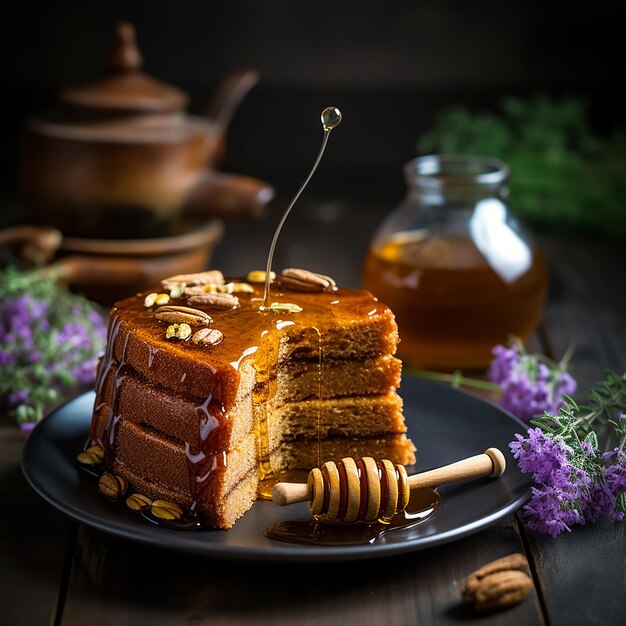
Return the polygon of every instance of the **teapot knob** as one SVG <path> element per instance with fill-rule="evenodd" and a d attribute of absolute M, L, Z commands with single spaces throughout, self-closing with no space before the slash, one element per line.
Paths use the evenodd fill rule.
<path fill-rule="evenodd" d="M 110 70 L 116 73 L 121 73 L 139 70 L 143 63 L 142 55 L 137 45 L 134 26 L 130 23 L 125 21 L 117 23 L 116 27 L 113 45 L 108 57 L 107 65 Z"/>

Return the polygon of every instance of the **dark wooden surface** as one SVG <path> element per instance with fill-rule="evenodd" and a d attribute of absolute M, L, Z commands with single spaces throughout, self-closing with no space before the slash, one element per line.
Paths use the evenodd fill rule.
<path fill-rule="evenodd" d="M 552 539 L 530 532 L 515 515 L 471 537 L 433 549 L 377 561 L 311 565 L 256 563 L 195 558 L 118 539 L 71 522 L 42 501 L 29 489 L 18 467 L 24 438 L 5 417 L 0 422 L 0 624 L 117 625 L 256 625 L 319 624 L 330 625 L 489 624 L 608 625 L 621 623 L 626 612 L 626 525 L 604 521 Z M 577 347 L 573 362 L 583 393 L 602 376 L 604 367 L 625 370 L 624 289 L 624 256 L 619 245 L 572 235 L 553 233 L 539 236 L 550 267 L 552 281 L 544 334 L 534 339 L 536 347 L 561 355 L 573 340 Z M 278 250 L 275 266 L 304 266 L 334 276 L 341 285 L 358 285 L 360 263 L 373 229 L 393 204 L 394 198 L 364 194 L 355 186 L 351 194 L 342 189 L 309 195 L 316 201 L 304 199 L 288 223 Z M 532 566 L 536 590 L 523 604 L 499 613 L 478 617 L 461 605 L 459 591 L 464 577 L 484 563 L 514 552 L 526 552 Z M 213 264 L 233 274 L 264 266 L 264 255 L 282 203 L 278 202 L 275 209 L 263 222 L 230 225 Z M 284 194 L 293 191 L 285 184 Z"/>

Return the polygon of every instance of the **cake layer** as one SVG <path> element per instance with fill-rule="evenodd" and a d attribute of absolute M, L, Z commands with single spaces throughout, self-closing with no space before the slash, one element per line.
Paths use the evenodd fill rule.
<path fill-rule="evenodd" d="M 122 418 L 116 425 L 114 443 L 115 463 L 126 467 L 134 474 L 150 482 L 161 484 L 169 489 L 200 503 L 209 503 L 218 501 L 231 491 L 249 472 L 257 470 L 258 465 L 257 444 L 255 434 L 251 433 L 244 437 L 237 448 L 212 455 L 190 454 L 187 446 L 173 441 L 157 433 Z"/>
<path fill-rule="evenodd" d="M 228 449 L 240 441 L 242 437 L 253 430 L 252 393 L 240 398 L 227 415 L 221 404 L 215 401 L 210 394 L 202 401 L 187 398 L 150 384 L 140 378 L 129 368 L 125 367 L 121 369 L 111 368 L 117 374 L 108 376 L 104 381 L 103 402 L 95 408 L 96 422 L 92 427 L 92 438 L 101 439 L 110 415 L 119 415 L 135 423 L 145 425 L 183 443 L 188 443 L 192 452 Z M 115 404 L 114 410 L 110 404 Z"/>
<path fill-rule="evenodd" d="M 402 410 L 402 400 L 394 391 L 384 395 L 351 397 L 322 400 L 314 399 L 302 402 L 286 403 L 275 407 L 271 401 L 268 409 L 269 437 L 270 445 L 272 449 L 282 442 L 288 442 L 297 439 L 322 439 L 338 437 L 375 437 L 387 434 L 400 434 L 406 431 Z"/>
<path fill-rule="evenodd" d="M 399 387 L 402 366 L 399 360 L 388 354 L 364 359 L 327 359 L 310 361 L 291 359 L 277 368 L 275 401 L 282 402 L 293 402 L 312 398 L 320 399 L 371 394 L 384 394 L 392 388 Z"/>
<path fill-rule="evenodd" d="M 371 456 L 378 460 L 383 459 L 388 459 L 394 463 L 409 465 L 415 463 L 415 448 L 411 441 L 403 434 L 398 434 L 381 437 L 367 438 L 332 438 L 319 441 L 304 440 L 282 444 L 272 452 L 271 459 L 272 467 L 275 472 L 308 469 L 315 467 L 328 460 L 338 460 L 345 457 L 352 457 L 356 459 L 366 456 Z"/>

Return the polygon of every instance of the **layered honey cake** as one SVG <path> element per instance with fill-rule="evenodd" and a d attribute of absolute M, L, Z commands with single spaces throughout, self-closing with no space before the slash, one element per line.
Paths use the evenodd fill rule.
<path fill-rule="evenodd" d="M 385 458 L 404 465 L 414 463 L 414 446 L 406 436 L 401 400 L 396 391 L 400 381 L 401 363 L 394 357 L 399 335 L 392 311 L 366 291 L 338 288 L 330 278 L 302 270 L 287 270 L 271 284 L 271 299 L 263 306 L 264 272 L 253 272 L 245 279 L 227 281 L 218 270 L 168 278 L 158 291 L 140 294 L 117 303 L 110 312 L 107 349 L 99 367 L 90 439 L 104 448 L 105 469 L 127 480 L 137 493 L 175 503 L 197 514 L 204 524 L 217 528 L 229 528 L 277 478 L 295 470 L 307 470 L 329 460 L 347 456 Z"/>

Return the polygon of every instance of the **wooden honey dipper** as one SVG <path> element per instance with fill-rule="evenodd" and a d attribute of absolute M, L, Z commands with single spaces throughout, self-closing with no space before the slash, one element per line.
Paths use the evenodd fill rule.
<path fill-rule="evenodd" d="M 436 469 L 408 476 L 404 467 L 388 460 L 376 461 L 369 456 L 356 460 L 348 457 L 337 462 L 329 461 L 309 472 L 307 483 L 277 483 L 272 490 L 272 500 L 282 506 L 309 501 L 309 507 L 316 520 L 329 522 L 340 521 L 346 523 L 359 521 L 388 523 L 395 514 L 404 510 L 409 503 L 411 489 L 430 488 L 461 480 L 486 476 L 497 478 L 505 471 L 506 463 L 503 453 L 498 448 L 489 448 L 485 452 Z"/>

